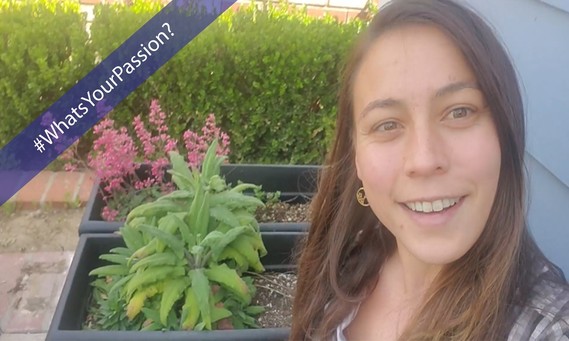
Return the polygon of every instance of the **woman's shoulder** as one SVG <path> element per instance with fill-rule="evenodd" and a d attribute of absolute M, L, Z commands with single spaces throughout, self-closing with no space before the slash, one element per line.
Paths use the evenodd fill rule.
<path fill-rule="evenodd" d="M 553 269 L 548 266 L 543 266 L 541 272 L 538 276 L 523 307 L 518 307 L 519 314 L 507 340 L 515 341 L 524 340 L 536 341 L 539 340 L 565 340 L 569 341 L 569 285 L 561 278 L 557 274 Z"/>

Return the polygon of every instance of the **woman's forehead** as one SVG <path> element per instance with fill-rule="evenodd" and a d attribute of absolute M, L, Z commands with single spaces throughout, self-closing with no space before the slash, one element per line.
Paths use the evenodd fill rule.
<path fill-rule="evenodd" d="M 353 92 L 355 102 L 377 96 L 389 98 L 397 97 L 416 96 L 429 92 L 433 95 L 450 84 L 457 83 L 476 83 L 476 77 L 461 51 L 452 39 L 435 26 L 414 24 L 394 28 L 382 34 L 373 41 L 365 53 L 354 77 Z"/>

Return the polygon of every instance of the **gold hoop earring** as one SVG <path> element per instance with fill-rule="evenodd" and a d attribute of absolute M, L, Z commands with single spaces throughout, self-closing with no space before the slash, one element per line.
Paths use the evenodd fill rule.
<path fill-rule="evenodd" d="M 366 207 L 370 205 L 365 196 L 365 192 L 363 187 L 361 187 L 357 190 L 356 194 L 356 198 L 359 204 L 362 206 Z"/>

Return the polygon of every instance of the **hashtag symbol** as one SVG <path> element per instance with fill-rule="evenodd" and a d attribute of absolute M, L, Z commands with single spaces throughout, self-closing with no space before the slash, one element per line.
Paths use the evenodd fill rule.
<path fill-rule="evenodd" d="M 34 140 L 34 147 L 42 154 L 45 149 L 44 144 L 39 137 Z"/>

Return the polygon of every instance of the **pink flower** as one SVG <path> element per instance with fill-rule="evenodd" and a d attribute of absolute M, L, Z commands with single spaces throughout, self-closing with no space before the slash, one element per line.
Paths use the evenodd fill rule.
<path fill-rule="evenodd" d="M 204 125 L 201 130 L 202 134 L 201 136 L 196 133 L 189 130 L 183 134 L 184 144 L 187 150 L 187 154 L 188 164 L 193 168 L 197 168 L 202 162 L 208 147 L 216 138 L 219 144 L 216 153 L 219 156 L 227 156 L 231 150 L 229 149 L 230 141 L 229 136 L 218 127 L 216 125 L 214 114 L 209 114 Z"/>
<path fill-rule="evenodd" d="M 134 127 L 136 134 L 142 145 L 144 151 L 144 155 L 147 157 L 153 155 L 156 151 L 151 134 L 146 129 L 141 119 L 140 114 L 134 118 Z"/>
<path fill-rule="evenodd" d="M 107 221 L 114 221 L 119 213 L 117 210 L 110 209 L 108 206 L 104 206 L 101 214 L 102 218 L 106 220 Z"/>
<path fill-rule="evenodd" d="M 126 127 L 115 128 L 115 122 L 109 118 L 103 119 L 93 129 L 95 140 L 92 147 L 92 151 L 88 156 L 88 164 L 100 178 L 103 184 L 103 198 L 106 204 L 101 214 L 105 220 L 115 220 L 118 215 L 128 211 L 129 207 L 121 207 L 132 201 L 131 197 L 141 194 L 147 196 L 156 188 L 162 193 L 168 193 L 175 189 L 173 184 L 163 182 L 165 171 L 169 164 L 168 152 L 178 150 L 178 141 L 168 134 L 169 129 L 166 123 L 167 114 L 161 109 L 158 100 L 151 100 L 148 122 L 144 121 L 143 116 L 137 115 L 133 120 L 134 134 L 132 138 Z M 229 155 L 230 137 L 217 126 L 214 114 L 209 114 L 199 134 L 189 130 L 183 133 L 183 140 L 187 153 L 188 165 L 193 168 L 199 168 L 210 144 L 216 139 L 219 143 L 216 153 L 221 156 Z M 150 165 L 150 177 L 143 179 L 138 179 L 136 175 L 137 163 L 141 161 Z M 66 169 L 73 170 L 73 165 L 66 165 Z M 143 191 L 147 189 L 153 189 L 149 191 Z"/>
<path fill-rule="evenodd" d="M 106 119 L 94 127 L 94 132 L 97 137 L 93 144 L 93 151 L 88 157 L 88 163 L 90 167 L 94 169 L 103 182 L 106 182 L 116 178 L 124 178 L 126 175 L 134 173 L 136 167 L 134 162 L 136 157 L 137 151 L 132 140 L 124 127 L 119 130 L 114 129 L 114 123 L 111 119 Z"/>

